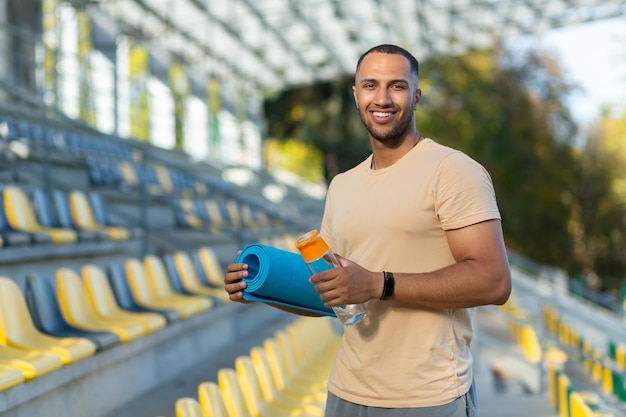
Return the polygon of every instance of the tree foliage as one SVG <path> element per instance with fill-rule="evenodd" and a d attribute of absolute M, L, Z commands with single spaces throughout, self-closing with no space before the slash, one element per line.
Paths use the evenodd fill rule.
<path fill-rule="evenodd" d="M 364 159 L 370 152 L 366 132 L 361 123 L 354 101 L 351 88 L 353 82 L 352 78 L 342 78 L 335 81 L 286 90 L 275 97 L 265 101 L 264 110 L 268 121 L 269 135 L 275 138 L 297 138 L 316 147 L 323 153 L 325 178 L 328 182 L 335 175 L 352 167 L 356 161 Z"/>

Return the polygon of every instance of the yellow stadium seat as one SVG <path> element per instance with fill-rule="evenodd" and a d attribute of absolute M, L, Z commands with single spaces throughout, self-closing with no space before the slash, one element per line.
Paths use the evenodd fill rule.
<path fill-rule="evenodd" d="M 257 377 L 251 360 L 249 356 L 238 356 L 235 361 L 235 369 L 238 381 L 246 403 L 251 413 L 254 417 L 265 417 L 280 416 L 303 417 L 307 416 L 314 417 L 320 417 L 324 415 L 323 411 L 316 407 L 302 406 L 299 407 L 294 404 L 286 404 L 275 401 L 268 401 L 264 398 L 258 377 Z"/>
<path fill-rule="evenodd" d="M 122 178 L 126 184 L 132 187 L 139 187 L 140 183 L 136 171 L 131 163 L 123 160 L 119 162 L 119 168 Z"/>
<path fill-rule="evenodd" d="M 228 412 L 218 384 L 214 382 L 204 382 L 198 385 L 198 398 L 204 417 L 231 417 Z"/>
<path fill-rule="evenodd" d="M 2 344 L 13 347 L 23 349 L 48 351 L 59 356 L 64 364 L 74 362 L 94 354 L 96 350 L 96 345 L 87 339 L 70 337 L 53 337 L 40 332 L 34 325 L 22 293 L 16 283 L 12 279 L 0 277 L 0 339 Z"/>
<path fill-rule="evenodd" d="M 309 390 L 314 392 L 323 390 L 326 386 L 329 371 L 324 370 L 319 372 L 309 372 L 306 362 L 302 358 L 296 359 L 289 337 L 285 331 L 278 331 L 274 339 L 275 343 L 274 347 L 276 356 L 275 360 L 279 362 L 282 366 L 283 375 L 285 375 L 285 385 L 289 380 L 289 383 L 300 387 L 305 390 Z M 271 365 L 274 358 L 268 356 Z M 276 377 L 276 381 L 280 380 Z"/>
<path fill-rule="evenodd" d="M 0 365 L 11 366 L 18 368 L 23 374 L 26 380 L 32 379 L 48 373 L 62 367 L 63 363 L 61 359 L 58 355 L 46 351 L 34 350 L 26 350 L 9 347 L 0 344 Z"/>
<path fill-rule="evenodd" d="M 3 188 L 3 198 L 5 211 L 7 220 L 12 228 L 18 231 L 30 233 L 44 233 L 49 235 L 52 239 L 52 243 L 72 243 L 78 241 L 78 235 L 74 230 L 62 228 L 47 228 L 42 226 L 38 221 L 33 210 L 32 206 L 23 190 L 17 187 L 11 186 Z"/>
<path fill-rule="evenodd" d="M 176 417 L 204 417 L 200 406 L 197 400 L 193 398 L 188 397 L 184 397 L 176 400 L 175 405 L 175 413 Z"/>
<path fill-rule="evenodd" d="M 212 308 L 214 305 L 214 301 L 208 298 L 202 296 L 182 294 L 178 293 L 173 290 L 171 282 L 162 259 L 154 255 L 146 255 L 143 260 L 146 273 L 149 282 L 154 292 L 162 298 L 193 306 L 199 312 Z"/>
<path fill-rule="evenodd" d="M 159 164 L 155 164 L 153 167 L 159 184 L 162 190 L 167 193 L 172 193 L 175 191 L 175 187 L 167 167 L 163 165 Z"/>
<path fill-rule="evenodd" d="M 323 414 L 326 401 L 326 396 L 316 396 L 316 391 L 306 392 L 298 391 L 297 389 L 279 388 L 273 378 L 270 368 L 267 356 L 263 348 L 257 346 L 252 348 L 250 352 L 250 359 L 259 382 L 264 399 L 268 402 L 275 402 L 293 407 L 306 406 L 311 410 L 315 409 L 318 412 Z"/>
<path fill-rule="evenodd" d="M 230 368 L 223 368 L 218 371 L 218 385 L 220 389 L 224 403 L 230 417 L 253 417 L 245 401 L 235 370 Z"/>
<path fill-rule="evenodd" d="M 145 335 L 146 331 L 141 322 L 137 320 L 125 319 L 110 319 L 99 316 L 90 302 L 84 286 L 78 274 L 73 270 L 66 268 L 61 268 L 56 271 L 56 276 L 57 296 L 60 308 L 65 319 L 69 324 L 82 330 L 95 331 L 108 331 L 118 335 L 122 343 L 128 342 Z"/>
<path fill-rule="evenodd" d="M 227 229 L 231 227 L 231 225 L 228 220 L 222 213 L 220 209 L 220 204 L 217 199 L 209 198 L 204 201 L 204 207 L 209 216 L 211 220 L 211 224 L 215 226 L 219 231 Z"/>
<path fill-rule="evenodd" d="M 102 225 L 97 221 L 88 198 L 85 193 L 79 190 L 74 190 L 69 193 L 68 198 L 72 218 L 76 227 L 83 230 L 104 232 L 107 233 L 112 240 L 128 240 L 131 236 L 130 230 L 124 227 Z"/>
<path fill-rule="evenodd" d="M 214 251 L 209 247 L 200 247 L 197 252 L 199 263 L 209 284 L 216 286 L 218 288 L 224 288 L 224 278 L 225 274 Z"/>
<path fill-rule="evenodd" d="M 288 366 L 280 352 L 280 348 L 275 338 L 267 338 L 263 343 L 263 349 L 267 358 L 267 362 L 277 389 L 285 391 L 292 391 L 298 394 L 305 395 L 311 395 L 316 399 L 325 403 L 327 394 L 326 390 L 327 376 L 317 379 L 299 377 L 297 368 L 289 371 Z"/>
<path fill-rule="evenodd" d="M 210 287 L 203 285 L 199 278 L 193 263 L 189 255 L 184 252 L 181 251 L 173 253 L 172 257 L 177 272 L 184 290 L 192 294 L 206 295 L 218 297 L 223 302 L 229 302 L 230 300 L 229 296 L 223 287 Z"/>
<path fill-rule="evenodd" d="M 106 274 L 101 268 L 95 265 L 86 265 L 81 268 L 81 273 L 84 285 L 89 299 L 97 314 L 104 318 L 114 320 L 131 320 L 139 322 L 144 326 L 147 332 L 153 332 L 164 327 L 168 323 L 162 314 L 147 312 L 132 312 L 122 309 L 118 304 Z"/>
<path fill-rule="evenodd" d="M 295 376 L 306 381 L 313 383 L 319 383 L 327 378 L 330 372 L 334 358 L 334 352 L 323 353 L 321 352 L 317 354 L 305 352 L 301 342 L 295 339 L 297 336 L 290 337 L 289 333 L 293 333 L 293 329 L 288 328 L 284 330 L 276 332 L 275 336 L 282 358 L 287 365 L 286 368 L 292 372 L 296 372 Z M 312 340 L 310 348 L 320 342 Z M 316 348 L 317 351 L 322 348 Z"/>
<path fill-rule="evenodd" d="M 172 299 L 163 296 L 156 292 L 156 291 L 150 283 L 143 264 L 137 258 L 129 258 L 124 263 L 124 267 L 128 281 L 129 286 L 136 303 L 141 306 L 146 308 L 158 310 L 174 310 L 179 312 L 182 318 L 188 318 L 201 312 L 207 309 L 206 304 L 201 307 L 196 303 L 190 303 L 184 300 Z M 205 299 L 210 306 L 211 300 Z"/>
<path fill-rule="evenodd" d="M 227 200 L 225 203 L 226 212 L 227 212 L 230 219 L 231 226 L 234 231 L 238 231 L 241 230 L 242 224 L 242 218 L 240 212 L 239 206 L 236 201 L 232 200 Z"/>
<path fill-rule="evenodd" d="M 0 365 L 0 391 L 6 390 L 25 381 L 24 373 L 16 367 L 7 365 Z"/>

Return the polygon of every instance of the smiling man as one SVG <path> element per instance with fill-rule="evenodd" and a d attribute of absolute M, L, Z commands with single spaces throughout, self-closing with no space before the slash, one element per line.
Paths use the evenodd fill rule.
<path fill-rule="evenodd" d="M 350 304 L 367 303 L 368 315 L 364 321 L 346 329 L 329 379 L 326 417 L 474 417 L 478 415 L 470 349 L 472 337 L 472 308 L 481 305 L 506 303 L 511 290 L 511 278 L 494 190 L 488 173 L 481 165 L 464 154 L 421 136 L 416 127 L 414 113 L 420 101 L 418 62 L 409 52 L 395 45 L 379 45 L 364 53 L 358 62 L 353 90 L 355 101 L 368 134 L 372 155 L 355 167 L 335 177 L 329 187 L 320 233 L 333 251 L 339 255 L 342 266 L 312 276 L 311 281 L 328 307 Z M 247 276 L 247 265 L 230 264 L 225 278 L 226 288 L 232 301 L 242 301 L 243 277 Z"/>

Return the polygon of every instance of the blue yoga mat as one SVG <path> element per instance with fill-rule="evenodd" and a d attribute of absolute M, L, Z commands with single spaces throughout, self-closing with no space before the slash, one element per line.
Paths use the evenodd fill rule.
<path fill-rule="evenodd" d="M 311 274 L 301 255 L 258 243 L 252 243 L 243 248 L 236 262 L 248 264 L 248 277 L 243 280 L 248 284 L 243 293 L 243 299 L 251 301 L 257 301 L 289 307 L 301 310 L 334 317 L 335 315 L 331 308 L 325 307 L 314 287 L 309 281 Z"/>

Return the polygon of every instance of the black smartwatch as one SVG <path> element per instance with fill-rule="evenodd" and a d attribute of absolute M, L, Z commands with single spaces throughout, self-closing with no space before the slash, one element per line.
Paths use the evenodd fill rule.
<path fill-rule="evenodd" d="M 393 273 L 389 272 L 383 271 L 384 277 L 384 285 L 382 294 L 379 300 L 388 300 L 394 295 L 395 283 L 395 279 Z"/>

